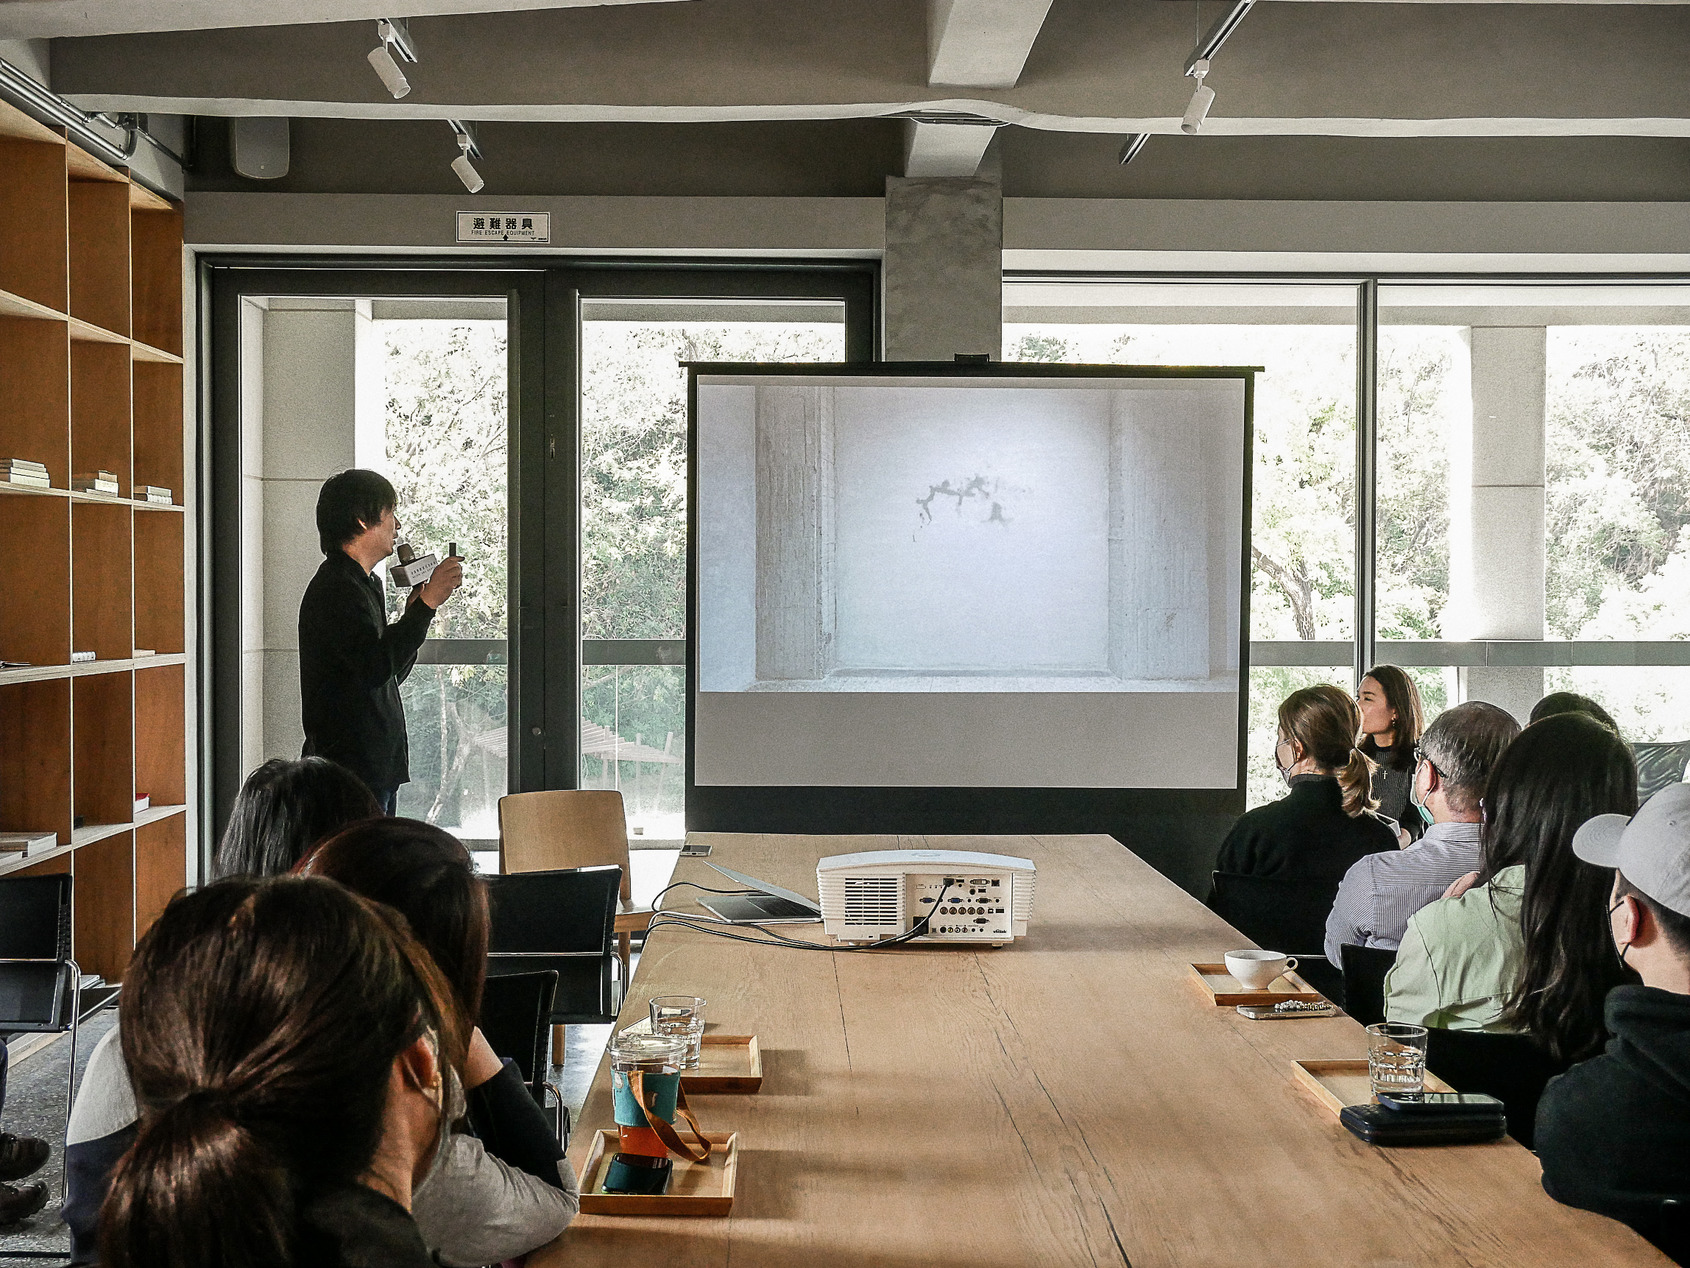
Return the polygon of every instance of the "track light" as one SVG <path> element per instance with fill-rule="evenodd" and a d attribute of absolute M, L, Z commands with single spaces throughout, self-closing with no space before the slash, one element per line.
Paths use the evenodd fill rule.
<path fill-rule="evenodd" d="M 368 61 L 392 96 L 397 99 L 406 96 L 412 89 L 400 65 L 400 60 L 414 64 L 418 62 L 416 48 L 410 37 L 407 24 L 403 19 L 378 19 L 378 35 L 380 42 L 367 56 Z"/>
<path fill-rule="evenodd" d="M 1181 123 L 1181 130 L 1189 136 L 1199 132 L 1215 99 L 1216 93 L 1203 82 L 1210 65 L 1207 58 L 1196 60 L 1188 74 L 1198 82 Z"/>
<path fill-rule="evenodd" d="M 1119 153 L 1119 163 L 1124 166 L 1132 161 L 1143 150 L 1149 139 L 1149 134 L 1144 133 L 1130 135 L 1126 140 Z"/>
<path fill-rule="evenodd" d="M 458 120 L 447 120 L 455 134 L 460 152 L 450 166 L 470 194 L 478 193 L 484 186 L 484 180 L 471 162 L 471 158 L 481 158 L 473 123 Z"/>

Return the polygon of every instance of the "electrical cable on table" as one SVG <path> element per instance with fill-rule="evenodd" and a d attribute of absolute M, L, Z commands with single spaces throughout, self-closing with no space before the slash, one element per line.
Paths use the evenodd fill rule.
<path fill-rule="evenodd" d="M 692 882 L 677 882 L 659 893 L 653 903 L 654 918 L 646 929 L 647 941 L 652 931 L 664 927 L 678 927 L 759 946 L 784 947 L 831 952 L 872 952 L 911 941 L 926 934 L 932 917 L 955 882 L 947 878 L 935 902 L 933 908 L 919 917 L 909 930 L 904 933 L 871 945 L 857 946 L 841 946 L 791 938 L 759 924 L 739 924 L 735 928 L 754 929 L 762 938 L 730 933 L 721 928 L 711 928 L 711 924 L 731 924 L 718 918 L 659 911 L 656 903 L 669 890 Z M 709 892 L 743 893 L 752 891 L 736 890 L 732 891 L 710 890 Z M 693 886 L 700 889 L 709 889 L 703 886 Z"/>

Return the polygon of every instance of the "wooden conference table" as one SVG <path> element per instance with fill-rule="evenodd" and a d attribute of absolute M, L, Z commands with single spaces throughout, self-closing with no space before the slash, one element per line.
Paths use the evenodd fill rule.
<path fill-rule="evenodd" d="M 1422 1265 L 1660 1265 L 1669 1262 L 1622 1224 L 1556 1204 L 1541 1191 L 1537 1161 L 1514 1142 L 1388 1151 L 1353 1139 L 1292 1075 L 1294 1059 L 1366 1057 L 1363 1029 L 1348 1017 L 1255 1023 L 1207 1001 L 1187 967 L 1249 943 L 1201 905 L 1108 837 L 880 838 L 712 835 L 715 862 L 811 894 L 818 857 L 860 849 L 947 846 L 1030 857 L 1039 869 L 1030 936 L 1005 948 L 905 947 L 868 955 L 759 948 L 670 927 L 654 932 L 643 953 L 621 1024 L 633 1024 L 655 994 L 701 994 L 715 1030 L 759 1035 L 766 1071 L 760 1094 L 698 1096 L 693 1106 L 706 1130 L 739 1130 L 742 1153 L 734 1211 L 726 1218 L 581 1217 L 554 1243 L 529 1257 L 530 1268 L 658 1265 L 805 1268 L 963 1268 L 1059 1265 L 1401 1268 Z M 612 1126 L 606 1065 L 601 1063 L 570 1152 L 578 1169 L 596 1128 Z M 707 882 L 717 874 L 683 857 L 675 879 Z M 787 929 L 820 940 L 819 925 Z"/>

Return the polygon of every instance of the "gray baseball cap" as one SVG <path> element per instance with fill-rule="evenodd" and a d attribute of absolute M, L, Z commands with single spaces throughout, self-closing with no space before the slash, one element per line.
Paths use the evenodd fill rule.
<path fill-rule="evenodd" d="M 1578 858 L 1601 867 L 1617 868 L 1640 892 L 1676 913 L 1690 917 L 1690 784 L 1676 783 L 1652 796 L 1633 817 L 1607 813 L 1593 818 L 1578 828 L 1571 845 Z"/>

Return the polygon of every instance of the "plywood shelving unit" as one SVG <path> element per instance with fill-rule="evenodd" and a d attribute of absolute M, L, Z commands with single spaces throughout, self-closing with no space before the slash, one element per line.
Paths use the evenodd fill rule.
<path fill-rule="evenodd" d="M 0 874 L 74 874 L 73 946 L 82 969 L 119 981 L 134 943 L 187 877 L 187 759 L 184 737 L 192 675 L 186 661 L 182 260 L 181 209 L 0 102 L 0 459 L 27 459 L 46 465 L 52 487 L 34 490 L 0 482 L 0 534 L 8 559 L 8 582 L 0 610 L 0 659 L 28 665 L 0 671 L 0 829 L 56 831 L 60 846 L 29 858 L 0 854 Z M 102 469 L 118 475 L 117 496 L 74 491 L 74 476 Z M 134 496 L 143 484 L 172 489 L 174 506 L 158 506 Z M 97 653 L 93 662 L 70 663 L 72 651 Z M 141 795 L 151 797 L 150 809 L 134 810 Z"/>

